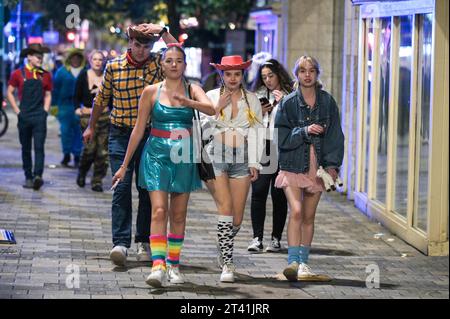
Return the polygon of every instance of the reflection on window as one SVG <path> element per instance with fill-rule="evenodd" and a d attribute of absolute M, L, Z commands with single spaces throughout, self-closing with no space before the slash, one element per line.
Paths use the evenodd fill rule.
<path fill-rule="evenodd" d="M 261 51 L 271 53 L 273 57 L 275 55 L 274 48 L 274 39 L 275 31 L 273 30 L 265 30 L 261 32 L 261 37 L 262 37 L 260 41 L 261 45 Z"/>
<path fill-rule="evenodd" d="M 409 146 L 409 131 L 410 109 L 411 83 L 412 49 L 412 40 L 413 20 L 413 16 L 401 16 L 400 19 L 399 33 L 400 31 L 400 45 L 398 54 L 399 58 L 398 95 L 398 100 L 395 106 L 397 109 L 397 124 L 395 156 L 395 168 L 394 211 L 406 218 L 407 214 L 408 190 L 408 182 Z"/>
<path fill-rule="evenodd" d="M 380 52 L 380 90 L 379 103 L 378 134 L 377 162 L 376 167 L 377 171 L 376 178 L 377 185 L 376 190 L 376 199 L 385 204 L 386 203 L 387 163 L 387 148 L 388 138 L 387 134 L 388 130 L 388 120 L 389 88 L 390 66 L 391 34 L 391 17 L 381 19 Z"/>
<path fill-rule="evenodd" d="M 417 111 L 418 120 L 417 145 L 419 149 L 418 168 L 418 196 L 416 205 L 417 209 L 414 216 L 414 226 L 424 231 L 427 231 L 428 190 L 429 170 L 429 140 L 430 134 L 431 88 L 432 32 L 432 24 L 433 14 L 427 14 L 422 16 L 422 25 L 419 38 L 419 73 L 420 71 L 418 87 L 419 92 L 418 99 L 418 113 Z"/>
<path fill-rule="evenodd" d="M 370 115 L 372 111 L 371 98 L 372 69 L 373 67 L 373 47 L 374 43 L 373 24 L 373 20 L 367 20 L 368 27 L 367 30 L 366 42 L 367 58 L 366 63 L 366 68 L 367 80 L 365 84 L 366 100 L 367 105 L 366 110 L 364 114 L 365 118 L 364 123 L 365 123 L 364 128 L 365 152 L 364 152 L 362 161 L 364 169 L 364 183 L 362 189 L 367 195 L 368 191 L 368 178 L 369 162 L 370 128 Z"/>

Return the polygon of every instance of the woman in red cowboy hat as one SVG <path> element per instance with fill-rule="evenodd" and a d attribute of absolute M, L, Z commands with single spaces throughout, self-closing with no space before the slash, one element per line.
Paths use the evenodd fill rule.
<path fill-rule="evenodd" d="M 255 94 L 248 91 L 242 85 L 244 70 L 250 66 L 252 60 L 244 62 L 241 56 L 224 56 L 219 64 L 212 64 L 222 75 L 222 87 L 207 92 L 207 96 L 212 100 L 217 115 L 208 118 L 204 131 L 212 136 L 212 140 L 206 147 L 212 161 L 216 178 L 208 182 L 208 187 L 216 203 L 219 215 L 217 230 L 218 234 L 219 265 L 223 270 L 219 281 L 226 282 L 234 282 L 233 247 L 234 238 L 239 230 L 243 217 L 245 205 L 251 182 L 257 179 L 261 166 L 259 162 L 263 148 L 262 116 L 261 105 Z"/>

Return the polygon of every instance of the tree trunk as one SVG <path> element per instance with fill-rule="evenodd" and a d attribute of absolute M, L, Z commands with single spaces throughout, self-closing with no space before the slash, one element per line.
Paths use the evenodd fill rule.
<path fill-rule="evenodd" d="M 167 1 L 168 11 L 168 16 L 170 32 L 177 40 L 180 33 L 180 26 L 179 21 L 180 23 L 180 14 L 177 9 L 177 1 L 175 0 L 169 0 Z"/>

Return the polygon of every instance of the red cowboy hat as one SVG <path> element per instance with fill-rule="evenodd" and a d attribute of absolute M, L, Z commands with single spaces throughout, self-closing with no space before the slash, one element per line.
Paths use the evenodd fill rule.
<path fill-rule="evenodd" d="M 245 62 L 244 63 L 242 57 L 237 55 L 233 55 L 235 56 L 226 56 L 222 57 L 221 62 L 220 64 L 210 63 L 210 65 L 211 65 L 217 69 L 222 71 L 231 70 L 243 70 L 248 68 L 252 62 L 252 60 L 249 60 Z"/>

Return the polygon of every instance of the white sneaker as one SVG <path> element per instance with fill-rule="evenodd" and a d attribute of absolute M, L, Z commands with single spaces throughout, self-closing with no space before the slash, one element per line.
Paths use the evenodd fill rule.
<path fill-rule="evenodd" d="M 149 285 L 155 288 L 159 288 L 163 287 L 167 285 L 167 275 L 166 271 L 162 268 L 158 268 L 158 269 L 152 271 L 148 277 L 147 276 L 146 283 Z"/>
<path fill-rule="evenodd" d="M 111 250 L 110 254 L 110 258 L 113 263 L 118 266 L 125 266 L 125 265 L 127 258 L 127 248 L 124 246 L 116 246 Z"/>
<path fill-rule="evenodd" d="M 253 252 L 261 252 L 263 249 L 263 245 L 261 241 L 260 241 L 258 237 L 254 237 L 247 249 L 248 251 Z"/>
<path fill-rule="evenodd" d="M 167 279 L 170 283 L 175 284 L 181 284 L 185 283 L 184 279 L 181 273 L 180 272 L 179 267 L 168 266 L 167 271 Z"/>
<path fill-rule="evenodd" d="M 139 261 L 151 261 L 151 253 L 150 244 L 148 243 L 138 242 L 137 245 L 137 249 L 136 260 Z"/>
<path fill-rule="evenodd" d="M 234 276 L 235 266 L 232 264 L 225 264 L 223 267 L 222 272 L 220 277 L 220 281 L 223 282 L 234 282 Z"/>
<path fill-rule="evenodd" d="M 298 270 L 298 277 L 299 279 L 303 278 L 307 278 L 316 276 L 316 275 L 307 264 L 303 263 L 300 263 Z"/>
<path fill-rule="evenodd" d="M 266 247 L 266 252 L 278 252 L 282 250 L 283 248 L 283 247 L 278 239 L 274 238 L 273 238 L 271 242 L 267 248 Z"/>

